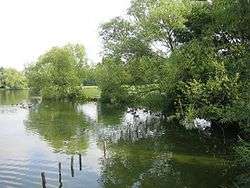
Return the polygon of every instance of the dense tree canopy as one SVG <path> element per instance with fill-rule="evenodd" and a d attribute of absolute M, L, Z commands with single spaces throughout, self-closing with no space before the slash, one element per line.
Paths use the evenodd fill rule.
<path fill-rule="evenodd" d="M 51 49 L 46 53 L 39 57 L 36 63 L 32 64 L 26 68 L 26 74 L 28 81 L 29 87 L 35 92 L 41 94 L 44 98 L 69 99 L 76 99 L 82 97 L 81 87 L 82 77 L 84 77 L 84 66 L 86 66 L 86 60 L 84 47 L 80 45 L 74 45 L 70 44 L 62 47 L 55 47 Z"/>
<path fill-rule="evenodd" d="M 211 1 L 163 0 L 133 0 L 126 16 L 114 19 L 102 25 L 100 33 L 104 43 L 104 61 L 96 70 L 106 70 L 105 82 L 98 82 L 104 95 L 114 99 L 108 101 L 140 101 L 142 105 L 149 104 L 153 106 L 158 105 L 166 115 L 181 114 L 185 122 L 197 117 L 204 118 L 219 123 L 247 122 L 249 118 L 250 107 L 249 100 L 249 77 L 250 73 L 249 56 L 249 8 L 249 0 L 217 0 Z M 131 90 L 136 86 L 138 93 L 131 95 Z M 152 97 L 162 99 L 152 104 Z M 103 74 L 97 74 L 100 80 L 104 80 Z M 143 87 L 148 87 L 148 89 L 138 89 Z M 110 68 L 116 66 L 120 68 Z"/>

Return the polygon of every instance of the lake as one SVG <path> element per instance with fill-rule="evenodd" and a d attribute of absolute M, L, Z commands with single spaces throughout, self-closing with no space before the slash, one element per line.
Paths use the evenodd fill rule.
<path fill-rule="evenodd" d="M 233 177 L 230 172 L 230 143 L 203 135 L 197 131 L 186 130 L 180 126 L 162 122 L 159 117 L 144 110 L 137 110 L 136 117 L 126 108 L 119 108 L 94 102 L 75 104 L 67 102 L 45 102 L 36 97 L 30 97 L 26 91 L 0 91 L 0 188 L 18 187 L 31 188 L 42 186 L 41 177 L 41 172 L 45 172 L 46 187 L 61 187 L 76 188 L 80 187 L 93 188 L 103 187 L 112 188 L 142 187 L 149 188 L 180 188 L 199 188 L 228 187 Z M 61 162 L 61 184 L 59 181 L 58 166 Z"/>

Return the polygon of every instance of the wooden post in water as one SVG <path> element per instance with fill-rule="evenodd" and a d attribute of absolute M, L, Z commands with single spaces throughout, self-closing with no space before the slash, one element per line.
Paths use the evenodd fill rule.
<path fill-rule="evenodd" d="M 79 164 L 80 172 L 82 169 L 82 157 L 80 153 L 79 155 Z"/>
<path fill-rule="evenodd" d="M 136 130 L 136 136 L 138 140 L 139 137 L 139 125 L 137 125 Z"/>
<path fill-rule="evenodd" d="M 122 141 L 123 137 L 123 130 L 121 130 L 120 134 L 120 138 Z"/>
<path fill-rule="evenodd" d="M 104 158 L 106 158 L 106 141 L 103 141 L 103 146 L 104 154 Z"/>
<path fill-rule="evenodd" d="M 131 132 L 131 127 L 129 127 L 129 133 L 128 137 L 129 135 L 129 139 L 130 141 L 132 137 Z"/>
<path fill-rule="evenodd" d="M 42 187 L 45 188 L 46 188 L 46 181 L 45 176 L 45 172 L 43 172 L 41 173 L 42 181 Z"/>
<path fill-rule="evenodd" d="M 61 167 L 61 162 L 59 162 L 59 172 L 58 170 L 59 176 L 59 180 L 60 186 L 62 184 L 62 180 Z"/>
<path fill-rule="evenodd" d="M 74 166 L 73 168 L 74 164 L 74 158 L 75 157 L 71 156 L 71 174 L 73 178 L 74 176 Z"/>

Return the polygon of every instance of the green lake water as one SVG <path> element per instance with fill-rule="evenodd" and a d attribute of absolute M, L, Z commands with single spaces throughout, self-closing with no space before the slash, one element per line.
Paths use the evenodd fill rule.
<path fill-rule="evenodd" d="M 230 149 L 220 140 L 206 138 L 195 131 L 187 131 L 170 124 L 162 123 L 158 117 L 147 113 L 142 110 L 138 110 L 139 117 L 135 117 L 124 109 L 114 107 L 93 102 L 81 104 L 74 104 L 67 102 L 45 102 L 35 97 L 29 97 L 26 91 L 0 91 L 0 188 L 19 187 L 28 188 L 41 187 L 41 172 L 45 172 L 47 187 L 90 188 L 106 187 L 119 188 L 136 187 L 155 188 L 200 188 L 229 187 L 233 177 L 229 174 L 230 164 Z M 62 184 L 59 183 L 58 166 L 59 161 L 62 165 Z M 71 168 L 71 160 L 73 156 L 73 165 Z M 33 107 L 28 107 L 29 102 Z M 23 105 L 16 106 L 22 102 Z"/>

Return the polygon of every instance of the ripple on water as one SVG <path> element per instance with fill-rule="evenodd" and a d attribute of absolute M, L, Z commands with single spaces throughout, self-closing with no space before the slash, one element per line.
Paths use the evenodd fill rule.
<path fill-rule="evenodd" d="M 40 160 L 33 161 L 29 161 L 26 159 L 9 159 L 6 163 L 0 162 L 0 188 L 2 184 L 6 187 L 31 187 L 35 186 L 36 187 L 41 184 L 41 172 L 45 170 L 47 178 L 46 176 L 47 183 L 48 182 L 47 187 L 57 187 L 58 185 L 58 164 L 56 161 Z M 64 173 L 64 175 L 68 175 L 69 177 L 69 173 Z"/>

